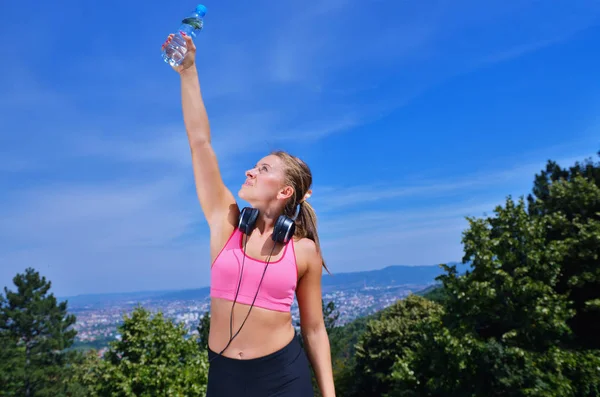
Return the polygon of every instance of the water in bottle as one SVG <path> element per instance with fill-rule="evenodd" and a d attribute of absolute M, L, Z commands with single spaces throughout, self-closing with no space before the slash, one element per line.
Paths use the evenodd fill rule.
<path fill-rule="evenodd" d="M 197 33 L 203 29 L 203 21 L 206 11 L 206 7 L 202 5 L 198 5 L 192 13 L 182 20 L 182 23 L 178 30 L 174 35 L 170 43 L 166 46 L 162 52 L 162 56 L 164 61 L 172 66 L 178 66 L 183 60 L 187 51 L 186 43 L 180 32 L 183 32 L 195 39 Z"/>

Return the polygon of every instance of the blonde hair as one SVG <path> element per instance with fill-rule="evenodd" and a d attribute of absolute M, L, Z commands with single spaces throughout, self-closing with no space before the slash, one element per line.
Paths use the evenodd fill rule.
<path fill-rule="evenodd" d="M 293 217 L 296 212 L 297 206 L 300 205 L 300 210 L 296 222 L 296 229 L 294 235 L 300 238 L 307 238 L 315 242 L 318 251 L 321 256 L 323 267 L 330 273 L 323 258 L 317 230 L 317 217 L 313 207 L 306 201 L 305 197 L 312 187 L 312 174 L 308 165 L 299 158 L 281 150 L 278 150 L 271 153 L 279 158 L 283 161 L 285 168 L 285 183 L 294 188 L 294 193 L 287 203 L 284 209 L 284 214 L 289 217 Z"/>

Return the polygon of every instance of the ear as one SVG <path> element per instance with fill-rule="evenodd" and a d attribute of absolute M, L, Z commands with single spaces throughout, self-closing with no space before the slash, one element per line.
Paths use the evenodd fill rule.
<path fill-rule="evenodd" d="M 294 189 L 290 186 L 286 186 L 280 190 L 277 196 L 278 199 L 287 199 L 293 196 L 294 192 Z"/>

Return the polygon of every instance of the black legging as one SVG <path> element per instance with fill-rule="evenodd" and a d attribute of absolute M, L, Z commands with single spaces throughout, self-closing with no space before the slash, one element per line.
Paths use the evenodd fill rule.
<path fill-rule="evenodd" d="M 247 360 L 235 359 L 222 356 L 217 358 L 217 353 L 209 349 L 208 354 L 211 361 L 209 369 L 207 397 L 314 397 L 308 359 L 298 340 L 298 336 L 294 336 L 293 340 L 286 346 L 280 350 L 266 356 Z"/>

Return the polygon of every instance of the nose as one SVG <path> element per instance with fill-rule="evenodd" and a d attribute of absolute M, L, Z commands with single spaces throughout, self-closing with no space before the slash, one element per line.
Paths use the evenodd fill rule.
<path fill-rule="evenodd" d="M 251 169 L 250 169 L 245 172 L 246 177 L 251 178 L 253 178 L 255 174 L 255 168 Z"/>

